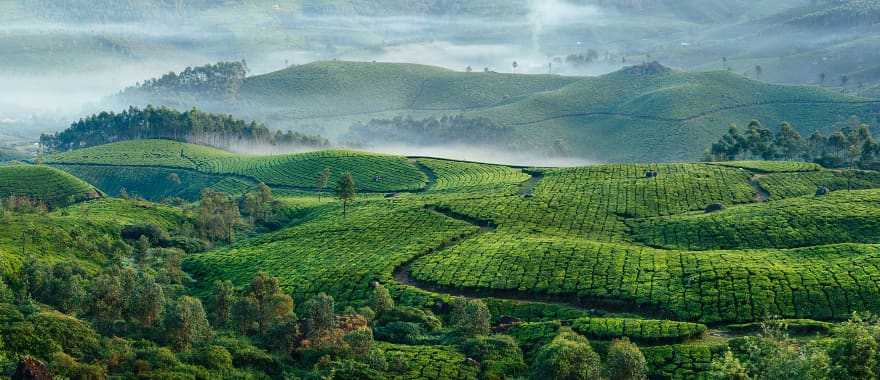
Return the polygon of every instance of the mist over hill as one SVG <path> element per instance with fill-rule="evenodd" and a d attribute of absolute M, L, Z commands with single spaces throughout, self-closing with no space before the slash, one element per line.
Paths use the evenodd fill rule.
<path fill-rule="evenodd" d="M 494 149 L 480 158 L 505 157 L 504 162 L 536 162 L 523 157 L 560 161 L 669 161 L 702 159 L 704 149 L 726 131 L 729 124 L 745 125 L 755 118 L 774 128 L 784 122 L 791 122 L 802 135 L 833 130 L 854 116 L 870 124 L 876 124 L 880 102 L 811 86 L 774 85 L 756 81 L 729 71 L 689 72 L 673 69 L 656 62 L 628 67 L 597 77 L 464 72 L 424 65 L 372 62 L 322 61 L 246 78 L 229 77 L 234 92 L 223 92 L 219 97 L 198 89 L 203 85 L 153 85 L 168 81 L 170 77 L 126 90 L 113 99 L 118 104 L 159 104 L 185 109 L 197 107 L 263 121 L 272 127 L 322 135 L 340 144 L 358 148 L 409 154 L 425 148 L 455 158 L 459 152 L 476 152 L 481 147 Z"/>
<path fill-rule="evenodd" d="M 829 91 L 876 99 L 880 78 L 876 0 L 787 0 L 774 2 L 669 0 L 516 0 L 512 1 L 400 0 L 177 1 L 151 0 L 134 2 L 65 0 L 10 0 L 0 4 L 0 95 L 0 120 L 27 140 L 35 140 L 42 133 L 58 131 L 82 117 L 104 111 L 122 111 L 131 106 L 164 105 L 186 111 L 193 106 L 265 122 L 269 128 L 324 135 L 337 142 L 348 142 L 347 130 L 355 124 L 401 116 L 421 120 L 461 114 L 469 118 L 486 117 L 509 127 L 520 145 L 503 143 L 503 148 L 542 154 L 570 145 L 571 154 L 589 160 L 692 159 L 699 157 L 699 147 L 719 137 L 728 122 L 746 123 L 753 117 L 774 125 L 796 111 L 763 109 L 699 121 L 636 119 L 594 114 L 602 107 L 590 106 L 556 112 L 563 96 L 583 96 L 563 87 L 591 76 L 600 84 L 604 75 L 629 67 L 657 61 L 680 72 L 725 72 L 763 82 L 824 87 Z M 127 89 L 122 96 L 107 97 L 151 79 L 218 62 L 243 62 L 247 79 L 241 78 L 240 100 L 190 91 L 139 93 Z M 667 140 L 676 148 L 653 155 L 618 152 L 608 144 L 644 136 L 630 134 L 637 121 L 650 137 L 644 141 Z M 385 62 L 427 65 L 433 68 L 407 69 L 416 75 L 333 69 L 331 61 Z M 856 114 L 870 121 L 871 111 L 847 109 L 794 125 L 808 132 Z M 519 107 L 530 102 L 530 111 L 553 119 L 520 118 Z M 432 76 L 455 78 L 425 82 L 428 88 L 414 83 Z M 694 138 L 693 148 L 680 146 L 679 137 Z M 497 76 L 462 76 L 467 73 L 497 72 Z M 566 95 L 543 97 L 537 93 L 557 91 Z M 535 74 L 520 79 L 506 74 Z M 392 88 L 385 82 L 403 80 Z M 298 94 L 283 89 L 298 86 Z M 676 119 L 699 115 L 703 110 Z"/>

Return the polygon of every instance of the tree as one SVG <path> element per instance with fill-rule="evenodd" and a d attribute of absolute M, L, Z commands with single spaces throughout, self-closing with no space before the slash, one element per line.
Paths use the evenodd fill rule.
<path fill-rule="evenodd" d="M 801 136 L 790 123 L 783 123 L 780 128 L 780 130 L 776 137 L 775 145 L 779 147 L 781 153 L 786 160 L 791 160 L 797 157 L 802 148 Z"/>
<path fill-rule="evenodd" d="M 188 296 L 182 296 L 176 302 L 167 318 L 167 324 L 168 328 L 167 332 L 169 340 L 177 350 L 187 350 L 194 344 L 204 342 L 210 339 L 213 334 L 206 316 L 202 303 L 198 299 Z"/>
<path fill-rule="evenodd" d="M 332 172 L 329 167 L 323 170 L 317 175 L 316 180 L 316 190 L 318 193 L 319 200 L 320 200 L 321 194 L 327 186 L 329 182 Z"/>
<path fill-rule="evenodd" d="M 372 291 L 370 295 L 369 305 L 374 312 L 379 315 L 386 311 L 394 309 L 394 301 L 390 293 L 381 283 L 376 282 L 372 284 Z"/>
<path fill-rule="evenodd" d="M 240 213 L 239 208 L 235 201 L 226 194 L 207 188 L 202 191 L 200 205 L 196 222 L 197 229 L 203 238 L 213 241 L 223 240 L 230 242 L 234 240 L 235 232 L 235 228 L 240 222 Z"/>
<path fill-rule="evenodd" d="M 343 212 L 344 218 L 347 214 L 347 206 L 350 201 L 355 197 L 356 193 L 356 189 L 354 180 L 352 174 L 349 172 L 342 174 L 337 183 L 336 190 L 336 195 L 341 201 L 343 205 Z"/>
<path fill-rule="evenodd" d="M 848 84 L 849 80 L 849 79 L 848 75 L 842 75 L 840 78 L 840 82 L 842 87 L 844 87 Z"/>
<path fill-rule="evenodd" d="M 474 70 L 473 69 L 471 66 L 467 66 L 466 68 L 466 72 L 469 73 L 470 73 Z"/>
<path fill-rule="evenodd" d="M 265 336 L 271 327 L 289 317 L 293 316 L 293 299 L 282 291 L 278 278 L 270 277 L 266 272 L 260 272 L 251 282 L 244 294 L 235 304 L 233 308 L 233 313 L 244 333 L 252 332 L 253 328 L 258 333 Z"/>
<path fill-rule="evenodd" d="M 763 67 L 760 65 L 756 65 L 755 67 L 755 71 L 756 79 L 760 80 L 761 77 L 763 73 Z"/>
<path fill-rule="evenodd" d="M 483 301 L 476 299 L 467 299 L 462 297 L 458 297 L 452 300 L 451 323 L 462 334 L 466 336 L 487 335 L 490 331 L 491 323 L 491 316 L 488 308 Z"/>
<path fill-rule="evenodd" d="M 827 74 L 823 72 L 819 74 L 819 79 L 820 85 L 824 85 L 825 82 L 827 78 Z"/>
<path fill-rule="evenodd" d="M 877 363 L 877 354 L 878 344 L 874 334 L 858 315 L 854 315 L 852 319 L 844 323 L 835 334 L 835 339 L 828 351 L 831 361 L 833 379 L 875 379 L 875 370 Z"/>
<path fill-rule="evenodd" d="M 745 368 L 738 359 L 737 359 L 730 350 L 726 351 L 721 359 L 717 359 L 712 362 L 710 370 L 711 378 L 721 380 L 750 380 L 747 370 Z"/>
<path fill-rule="evenodd" d="M 540 348 L 535 355 L 531 369 L 531 379 L 585 380 L 595 380 L 601 378 L 601 364 L 599 356 L 591 347 L 588 340 L 567 328 L 562 328 L 560 332 L 551 342 Z"/>
<path fill-rule="evenodd" d="M 611 380 L 643 380 L 647 379 L 647 363 L 645 358 L 638 346 L 632 343 L 626 338 L 619 340 L 614 340 L 608 349 L 606 361 L 607 377 Z"/>
<path fill-rule="evenodd" d="M 515 61 L 513 61 L 512 66 L 514 72 L 516 72 L 516 71 L 519 66 L 519 64 Z"/>
<path fill-rule="evenodd" d="M 223 281 L 217 280 L 214 284 L 214 289 L 213 296 L 214 300 L 213 305 L 213 320 L 216 327 L 226 327 L 232 316 L 232 308 L 235 303 L 236 296 L 234 287 L 231 281 L 227 280 Z"/>
<path fill-rule="evenodd" d="M 158 284 L 152 276 L 139 272 L 131 299 L 132 301 L 129 307 L 129 315 L 140 324 L 141 327 L 150 328 L 159 320 L 165 307 L 166 299 L 163 288 Z"/>
<path fill-rule="evenodd" d="M 332 297 L 324 293 L 320 293 L 308 301 L 304 305 L 307 330 L 306 333 L 309 337 L 317 337 L 323 333 L 335 328 L 335 311 L 334 313 L 335 302 Z"/>

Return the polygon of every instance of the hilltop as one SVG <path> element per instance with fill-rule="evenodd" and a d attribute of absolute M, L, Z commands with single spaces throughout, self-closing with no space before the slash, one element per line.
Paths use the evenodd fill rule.
<path fill-rule="evenodd" d="M 32 201 L 37 201 L 51 208 L 67 206 L 84 200 L 97 198 L 101 196 L 96 189 L 84 181 L 65 172 L 51 167 L 20 164 L 0 166 L 0 200 L 11 196 L 20 197 L 25 197 Z"/>
<path fill-rule="evenodd" d="M 353 123 L 404 116 L 419 118 L 459 115 L 469 118 L 486 118 L 508 129 L 510 137 L 504 138 L 504 148 L 545 154 L 555 142 L 562 140 L 568 145 L 572 156 L 601 161 L 666 161 L 699 159 L 704 147 L 724 133 L 730 123 L 747 124 L 753 118 L 773 127 L 787 120 L 804 136 L 818 129 L 825 131 L 855 115 L 870 123 L 875 119 L 880 102 L 849 96 L 815 87 L 774 85 L 752 80 L 727 71 L 685 72 L 671 69 L 656 62 L 630 67 L 600 77 L 571 77 L 551 75 L 523 75 L 486 72 L 458 72 L 424 65 L 331 61 L 303 65 L 244 79 L 236 100 L 224 104 L 232 113 L 264 121 L 273 127 L 309 130 L 319 129 L 326 136 L 341 139 Z M 175 104 L 192 94 L 172 95 L 149 99 L 136 98 L 132 101 Z"/>

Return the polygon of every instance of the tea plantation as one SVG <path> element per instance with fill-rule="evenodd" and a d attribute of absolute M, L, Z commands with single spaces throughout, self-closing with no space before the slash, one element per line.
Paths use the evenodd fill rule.
<path fill-rule="evenodd" d="M 409 322 L 432 320 L 421 313 L 433 313 L 449 324 L 448 307 L 454 297 L 480 298 L 486 302 L 494 331 L 511 336 L 528 363 L 559 333 L 570 330 L 589 339 L 602 356 L 613 339 L 625 337 L 641 346 L 652 378 L 707 378 L 710 367 L 738 337 L 752 333 L 736 326 L 753 326 L 769 318 L 803 320 L 803 324 L 827 326 L 818 334 L 831 334 L 832 326 L 858 312 L 880 313 L 880 223 L 880 175 L 873 171 L 827 170 L 813 164 L 789 162 L 610 164 L 571 168 L 522 168 L 419 157 L 401 157 L 334 151 L 275 156 L 243 156 L 192 145 L 155 140 L 112 144 L 50 156 L 47 162 L 85 179 L 113 196 L 120 189 L 152 199 L 174 196 L 194 200 L 201 186 L 240 196 L 263 181 L 276 191 L 279 201 L 298 210 L 297 217 L 271 231 L 253 230 L 233 242 L 184 256 L 183 269 L 194 279 L 189 288 L 208 299 L 213 282 L 226 279 L 242 289 L 261 271 L 275 277 L 298 306 L 322 292 L 334 297 L 338 309 L 369 306 L 376 282 L 388 288 Z M 170 229 L 192 215 L 190 211 L 131 200 L 105 199 L 72 205 L 42 217 L 15 215 L 16 230 L 0 237 L 6 272 L 22 264 L 20 250 L 47 249 L 47 262 L 68 257 L 93 267 L 105 260 L 99 250 L 77 251 L 71 241 L 99 239 L 123 225 L 147 220 Z M 375 330 L 387 361 L 408 364 L 384 375 L 389 379 L 485 378 L 489 369 L 468 364 L 469 356 L 436 329 L 400 324 Z M 336 175 L 351 170 L 359 192 L 345 214 L 339 201 L 313 187 L 314 178 L 327 167 Z M 69 228 L 87 222 L 97 235 L 71 235 Z M 31 170 L 67 174 L 47 167 L 32 166 Z"/>

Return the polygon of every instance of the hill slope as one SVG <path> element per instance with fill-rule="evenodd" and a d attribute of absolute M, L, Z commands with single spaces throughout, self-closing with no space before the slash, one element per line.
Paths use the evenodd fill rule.
<path fill-rule="evenodd" d="M 867 121 L 876 120 L 880 102 L 838 94 L 815 87 L 773 85 L 755 81 L 727 72 L 688 73 L 672 70 L 655 63 L 632 67 L 600 77 L 574 77 L 457 72 L 421 65 L 330 61 L 308 64 L 245 79 L 237 100 L 225 105 L 236 114 L 263 120 L 273 126 L 313 131 L 317 128 L 330 137 L 341 137 L 354 122 L 399 116 L 421 117 L 451 115 L 490 119 L 513 132 L 499 147 L 544 154 L 560 139 L 568 144 L 572 156 L 601 161 L 665 161 L 697 159 L 708 144 L 722 134 L 730 123 L 744 124 L 756 118 L 770 126 L 789 121 L 803 134 L 829 129 L 834 124 L 856 115 Z M 134 100 L 174 104 L 177 99 L 160 98 Z"/>
<path fill-rule="evenodd" d="M 0 166 L 0 198 L 12 196 L 24 196 L 44 202 L 49 208 L 61 207 L 87 199 L 95 198 L 99 196 L 95 189 L 85 182 L 71 175 L 60 170 L 45 166 L 21 165 L 10 165 L 8 166 Z"/>
<path fill-rule="evenodd" d="M 47 163 L 60 166 L 76 165 L 76 170 L 82 172 L 86 166 L 136 167 L 175 169 L 234 177 L 241 182 L 263 182 L 270 186 L 291 189 L 314 189 L 316 176 L 328 167 L 333 172 L 327 186 L 329 190 L 333 187 L 337 178 L 347 172 L 352 172 L 359 190 L 372 192 L 401 191 L 414 191 L 423 188 L 427 182 L 427 176 L 404 157 L 373 154 L 341 150 L 271 156 L 255 156 L 239 155 L 213 148 L 165 140 L 133 140 L 65 152 L 47 157 Z M 187 184 L 181 182 L 179 191 L 185 193 L 191 192 Z M 194 180 L 211 182 L 210 178 L 202 176 L 192 176 Z M 151 188 L 144 192 L 153 194 L 156 190 Z M 121 183 L 110 181 L 114 187 Z M 240 183 L 235 188 L 241 188 L 244 184 Z M 107 191 L 117 191 L 118 187 Z"/>

